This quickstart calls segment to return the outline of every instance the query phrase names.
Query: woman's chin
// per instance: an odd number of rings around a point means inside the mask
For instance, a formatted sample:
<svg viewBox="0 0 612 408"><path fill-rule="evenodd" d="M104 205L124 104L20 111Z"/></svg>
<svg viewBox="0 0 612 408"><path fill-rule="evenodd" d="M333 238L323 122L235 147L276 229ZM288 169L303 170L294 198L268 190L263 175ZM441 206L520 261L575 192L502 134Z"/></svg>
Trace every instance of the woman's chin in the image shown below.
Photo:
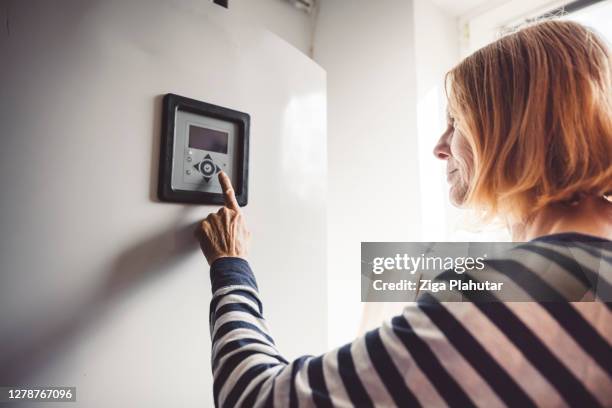
<svg viewBox="0 0 612 408"><path fill-rule="evenodd" d="M456 207L461 208L464 206L466 198L466 189L453 185L451 185L449 189L449 199L452 205Z"/></svg>

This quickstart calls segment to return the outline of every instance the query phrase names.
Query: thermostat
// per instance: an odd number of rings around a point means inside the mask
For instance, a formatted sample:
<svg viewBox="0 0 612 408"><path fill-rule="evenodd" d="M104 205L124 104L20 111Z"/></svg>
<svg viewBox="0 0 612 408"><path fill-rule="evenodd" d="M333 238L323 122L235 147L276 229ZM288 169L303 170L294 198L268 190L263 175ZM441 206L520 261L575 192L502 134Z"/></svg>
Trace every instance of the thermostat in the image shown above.
<svg viewBox="0 0 612 408"><path fill-rule="evenodd" d="M224 204L224 198L218 178L219 171L223 171L229 176L235 191L237 201L240 206L246 205L248 200L248 158L250 118L248 114L200 101L172 94L166 94L163 101L162 126L158 193L159 199L163 201L208 204Z"/></svg>

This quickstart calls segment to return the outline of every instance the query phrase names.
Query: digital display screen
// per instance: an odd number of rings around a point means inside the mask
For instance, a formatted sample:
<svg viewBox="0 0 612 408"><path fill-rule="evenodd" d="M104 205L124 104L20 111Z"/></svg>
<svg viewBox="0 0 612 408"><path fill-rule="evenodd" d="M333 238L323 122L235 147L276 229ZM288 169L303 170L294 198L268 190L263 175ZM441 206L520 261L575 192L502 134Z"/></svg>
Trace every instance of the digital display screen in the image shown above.
<svg viewBox="0 0 612 408"><path fill-rule="evenodd" d="M210 151L227 154L228 150L228 133L202 127L191 125L189 127L189 147L192 148Z"/></svg>

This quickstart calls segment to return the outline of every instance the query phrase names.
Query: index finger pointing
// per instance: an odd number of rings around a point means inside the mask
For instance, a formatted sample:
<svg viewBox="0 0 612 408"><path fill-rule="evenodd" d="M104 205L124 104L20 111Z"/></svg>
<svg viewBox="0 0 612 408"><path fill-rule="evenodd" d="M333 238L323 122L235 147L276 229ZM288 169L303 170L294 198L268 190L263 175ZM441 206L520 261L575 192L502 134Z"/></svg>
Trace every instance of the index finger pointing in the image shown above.
<svg viewBox="0 0 612 408"><path fill-rule="evenodd" d="M230 179L227 174L221 171L218 177L222 188L225 201L225 205L229 208L234 210L239 211L239 206L235 196L234 190Z"/></svg>

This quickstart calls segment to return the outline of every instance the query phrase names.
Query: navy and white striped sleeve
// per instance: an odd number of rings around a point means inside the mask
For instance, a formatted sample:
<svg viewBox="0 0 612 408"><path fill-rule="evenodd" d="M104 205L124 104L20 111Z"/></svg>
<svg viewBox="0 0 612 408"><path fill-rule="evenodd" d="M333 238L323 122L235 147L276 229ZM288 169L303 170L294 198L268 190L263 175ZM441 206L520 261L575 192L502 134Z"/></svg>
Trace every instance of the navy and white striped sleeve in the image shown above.
<svg viewBox="0 0 612 408"><path fill-rule="evenodd" d="M213 294L210 311L212 346L213 390L215 405L219 407L295 407L300 406L339 407L488 406L612 406L612 346L610 306L600 302L540 304L536 303L444 304L432 297L406 307L402 313L348 344L319 356L304 356L289 362L280 355L264 319L255 278L246 260L237 258L221 258L213 263L211 270Z"/></svg>
<svg viewBox="0 0 612 408"><path fill-rule="evenodd" d="M255 278L247 262L239 258L221 258L213 263L211 270L213 294L210 312L210 322L212 342L213 393L216 406L222 407L245 406L364 406L384 405L419 406L418 400L406 386L402 374L396 367L391 356L383 344L389 341L388 335L377 329L354 342L320 356L303 356L289 363L280 355L263 317Z"/></svg>
<svg viewBox="0 0 612 408"><path fill-rule="evenodd" d="M400 315L387 324L344 346L320 356L303 356L291 362L286 361L277 350L262 314L262 306L258 297L256 281L247 261L237 258L223 258L216 261L210 269L214 294L210 314L215 405L220 407L247 406L315 406L319 407L340 406L372 407L377 406L419 406L424 402L443 406L445 397L468 407L472 403L466 394L440 365L428 360L429 347L415 335L408 321ZM409 370L424 361L428 372L439 379L442 395L431 386L420 370ZM420 388L428 397L420 402L408 383ZM420 359L415 363L409 352L411 348Z"/></svg>

